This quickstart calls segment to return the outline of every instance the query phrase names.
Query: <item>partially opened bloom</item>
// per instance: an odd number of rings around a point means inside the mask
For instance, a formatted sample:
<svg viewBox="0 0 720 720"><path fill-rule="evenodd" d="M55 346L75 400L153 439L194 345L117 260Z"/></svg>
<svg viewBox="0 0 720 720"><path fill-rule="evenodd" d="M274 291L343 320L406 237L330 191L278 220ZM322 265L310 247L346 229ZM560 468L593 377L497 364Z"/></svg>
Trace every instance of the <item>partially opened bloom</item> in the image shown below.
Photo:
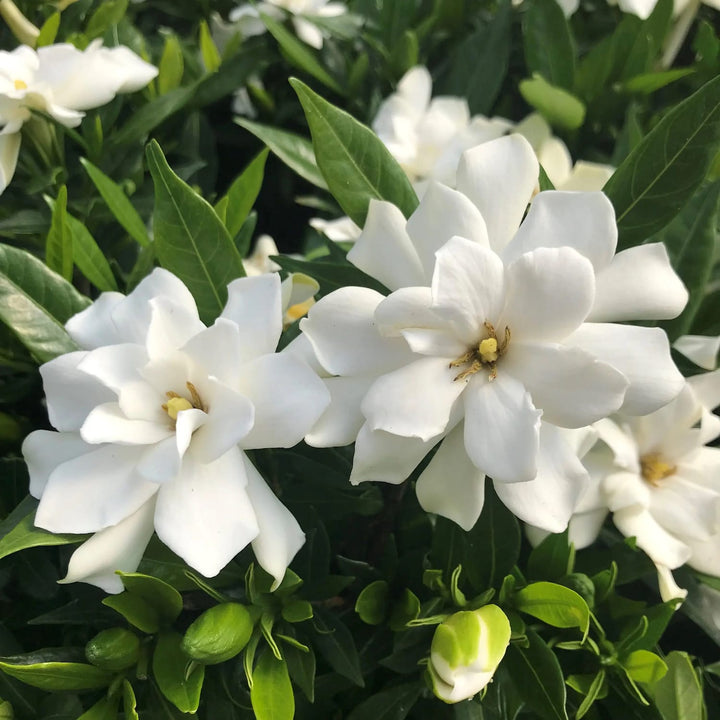
<svg viewBox="0 0 720 720"><path fill-rule="evenodd" d="M158 74L157 68L141 59L127 47L104 48L98 39L82 51L69 44L59 44L42 47L36 51L27 46L21 46L10 52L0 50L0 178L0 193L7 187L14 173L20 146L20 132L22 125L32 116L31 109L43 111L65 126L74 127L80 124L86 110L106 104L119 93L133 92L143 87Z"/></svg>
<svg viewBox="0 0 720 720"><path fill-rule="evenodd" d="M67 331L83 350L65 354L41 366L50 420L59 432L37 431L29 435L22 446L31 477L30 493L40 499L35 525L57 533L95 533L72 556L65 582L82 580L116 593L123 589L115 570L134 571L154 530L167 546L205 576L214 576L250 542L258 561L279 582L305 537L294 518L272 493L243 450L291 446L299 442L327 405L327 391L308 367L287 354L274 352L282 327L280 278L275 274L240 279L229 284L227 306L211 328L201 323L193 298L181 281L165 270L157 269L126 297L118 293L103 293L92 306L67 321Z"/></svg>
<svg viewBox="0 0 720 720"><path fill-rule="evenodd" d="M512 135L477 146L464 154L458 172L458 191L433 183L408 221L389 202L371 202L364 231L347 258L392 291L388 297L368 288L345 287L320 299L300 325L320 364L332 377L325 381L333 398L329 409L306 439L313 445L356 443L351 481L402 482L435 445L443 441L415 487L422 507L471 528L483 507L485 474L492 476L499 498L520 518L554 532L564 530L587 476L564 432L583 427L622 408L628 414L647 414L667 403L682 389L683 379L671 361L667 338L661 329L615 324L620 320L660 318L679 314L687 299L687 291L671 268L662 244L647 244L615 254L617 232L613 207L603 193L544 192L536 195L525 217L538 177L538 160L524 137Z"/></svg>

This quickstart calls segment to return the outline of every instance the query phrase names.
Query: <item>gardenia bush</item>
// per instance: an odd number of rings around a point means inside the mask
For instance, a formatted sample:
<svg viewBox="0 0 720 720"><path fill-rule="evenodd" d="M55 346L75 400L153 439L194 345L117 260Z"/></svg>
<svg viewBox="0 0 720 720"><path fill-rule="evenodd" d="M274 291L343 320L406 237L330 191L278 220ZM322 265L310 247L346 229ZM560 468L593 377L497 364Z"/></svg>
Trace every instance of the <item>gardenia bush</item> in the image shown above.
<svg viewBox="0 0 720 720"><path fill-rule="evenodd" d="M720 46L715 8L697 3L477 2L269 0L263 3L69 0L36 3L2 0L0 40L0 719L400 720L715 720L720 717L720 291Z"/></svg>

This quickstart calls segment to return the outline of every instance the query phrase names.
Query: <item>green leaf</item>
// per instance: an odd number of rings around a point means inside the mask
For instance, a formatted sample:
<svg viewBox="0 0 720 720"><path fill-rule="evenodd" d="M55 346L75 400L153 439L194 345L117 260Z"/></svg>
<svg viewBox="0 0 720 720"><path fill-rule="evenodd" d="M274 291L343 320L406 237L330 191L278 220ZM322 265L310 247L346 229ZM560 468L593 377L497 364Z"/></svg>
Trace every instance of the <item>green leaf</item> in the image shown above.
<svg viewBox="0 0 720 720"><path fill-rule="evenodd" d="M85 31L87 38L91 40L104 34L111 26L116 25L123 19L126 13L128 5L128 0L107 0L99 5L88 21Z"/></svg>
<svg viewBox="0 0 720 720"><path fill-rule="evenodd" d="M112 697L103 697L88 710L79 717L78 720L116 720L120 697L114 696Z"/></svg>
<svg viewBox="0 0 720 720"><path fill-rule="evenodd" d="M316 670L316 657L311 647L309 652L304 652L293 646L285 646L283 652L290 677L293 683L302 690L310 703L314 703L315 676Z"/></svg>
<svg viewBox="0 0 720 720"><path fill-rule="evenodd" d="M38 362L46 362L63 353L74 351L77 347L64 330L63 325L69 318L89 305L90 301L78 292L66 281L33 256L22 250L0 244L0 320L8 326Z"/></svg>
<svg viewBox="0 0 720 720"><path fill-rule="evenodd" d="M528 628L526 632L529 645L525 648L511 642L503 662L513 679L518 694L542 720L569 720L565 709L566 693L562 670L554 653L536 633Z"/></svg>
<svg viewBox="0 0 720 720"><path fill-rule="evenodd" d="M252 672L252 685L250 695L252 706L257 720L292 720L294 716L295 702L286 662L278 659L270 652L266 651L261 656L259 661Z"/></svg>
<svg viewBox="0 0 720 720"><path fill-rule="evenodd" d="M32 547L62 545L80 542L87 538L87 535L54 534L34 526L34 519L38 501L28 495L0 524L0 559L19 551Z"/></svg>
<svg viewBox="0 0 720 720"><path fill-rule="evenodd" d="M568 531L558 534L550 534L536 547L532 551L528 559L527 570L527 576L531 579L546 579L555 581L559 580L573 571L575 552L569 541Z"/></svg>
<svg viewBox="0 0 720 720"><path fill-rule="evenodd" d="M167 35L158 67L157 85L160 95L164 95L180 86L184 71L184 61L182 53L182 47L176 35Z"/></svg>
<svg viewBox="0 0 720 720"><path fill-rule="evenodd" d="M330 190L346 214L359 226L363 227L370 199L374 198L394 203L408 218L417 206L417 198L408 178L375 133L342 110L330 104L297 79L290 79L291 83L301 101L312 136L317 162Z"/></svg>
<svg viewBox="0 0 720 720"><path fill-rule="evenodd" d="M122 627L115 627L102 630L85 645L85 654L88 661L93 665L110 672L118 672L134 666L138 661L140 653L140 642L138 636L129 629Z"/></svg>
<svg viewBox="0 0 720 720"><path fill-rule="evenodd" d="M416 681L387 688L369 697L354 708L346 720L404 720L417 701L422 690L422 684Z"/></svg>
<svg viewBox="0 0 720 720"><path fill-rule="evenodd" d="M668 669L666 663L657 655L647 650L635 650L623 660L622 665L630 678L634 681L649 684L654 684L666 674Z"/></svg>
<svg viewBox="0 0 720 720"><path fill-rule="evenodd" d="M656 706L664 720L705 720L705 715L702 688L689 656L686 652L673 651L666 658L668 670L667 674L649 689L651 693Z"/></svg>
<svg viewBox="0 0 720 720"><path fill-rule="evenodd" d="M253 207L261 188L264 176L264 171L269 149L265 149L257 155L234 181L226 193L217 204L226 202L224 223L231 237L235 237L239 232Z"/></svg>
<svg viewBox="0 0 720 720"><path fill-rule="evenodd" d="M168 625L172 624L181 612L183 607L182 597L178 591L166 582L157 578L139 573L126 573L117 571L124 585L126 592L142 599L155 609L161 622Z"/></svg>
<svg viewBox="0 0 720 720"><path fill-rule="evenodd" d="M443 93L466 98L471 113L488 115L492 109L508 70L511 45L511 22L512 14L510 2L505 0L498 4L491 22L472 33L451 52L448 75L443 87Z"/></svg>
<svg viewBox="0 0 720 720"><path fill-rule="evenodd" d="M221 58L211 34L207 22L202 19L199 29L199 44L202 60L206 70L209 73L215 72L221 66Z"/></svg>
<svg viewBox="0 0 720 720"><path fill-rule="evenodd" d="M54 12L48 17L40 28L40 32L37 39L36 46L38 48L53 44L57 35L59 29L61 17L60 12Z"/></svg>
<svg viewBox="0 0 720 720"><path fill-rule="evenodd" d="M79 691L107 687L113 680L114 675L88 664L71 662L48 662L24 664L5 661L0 661L0 671L27 684L48 691L66 690L71 691Z"/></svg>
<svg viewBox="0 0 720 720"><path fill-rule="evenodd" d="M711 278L715 255L718 221L718 207L720 200L720 181L716 181L699 191L687 204L681 212L659 236L666 246L671 257L674 269L683 281L689 293L688 303L678 318L661 323L672 341L683 335L689 333L701 304L708 284Z"/></svg>
<svg viewBox="0 0 720 720"><path fill-rule="evenodd" d="M538 74L534 74L533 78L521 81L519 85L520 93L529 104L540 112L551 125L568 130L573 130L582 126L585 118L586 107L577 97L566 90L551 84Z"/></svg>
<svg viewBox="0 0 720 720"><path fill-rule="evenodd" d="M51 223L46 242L46 264L52 270L68 281L72 281L73 261L73 252L72 235L66 222L67 212L67 188L63 185L59 190L54 206Z"/></svg>
<svg viewBox="0 0 720 720"><path fill-rule="evenodd" d="M195 298L201 319L207 324L211 324L224 308L227 297L227 286L229 282L245 275L242 261L227 230L211 206L176 175L170 168L158 144L152 140L147 149L148 163L155 187L154 233L157 256L161 265L175 274L185 283Z"/></svg>
<svg viewBox="0 0 720 720"><path fill-rule="evenodd" d="M80 159L81 163L117 221L140 246L150 246L150 239L145 224L127 196L120 186L84 157Z"/></svg>
<svg viewBox="0 0 720 720"><path fill-rule="evenodd" d="M93 237L83 223L68 213L66 219L66 225L70 230L74 252L74 261L81 273L100 291L118 291L118 286L107 259Z"/></svg>
<svg viewBox="0 0 720 720"><path fill-rule="evenodd" d="M123 681L123 702L124 716L125 720L139 720L139 716L136 709L137 703L134 690L130 682L126 678Z"/></svg>
<svg viewBox="0 0 720 720"><path fill-rule="evenodd" d="M637 244L665 226L674 218L704 179L720 140L720 77L712 80L691 96L670 110L652 131L638 144L605 185L604 191L612 201L615 208L620 236L618 250Z"/></svg>
<svg viewBox="0 0 720 720"><path fill-rule="evenodd" d="M695 72L693 68L675 68L673 69L659 72L643 73L634 76L624 82L623 87L627 92L632 93L649 94Z"/></svg>
<svg viewBox="0 0 720 720"><path fill-rule="evenodd" d="M149 603L141 597L126 592L116 595L112 595L107 597L102 600L102 604L113 609L121 615L131 624L147 634L153 634L159 631L160 627L160 619L157 610Z"/></svg>
<svg viewBox="0 0 720 720"><path fill-rule="evenodd" d="M199 704L205 671L204 665L196 664L188 675L187 671L188 661L181 649L182 636L175 632L166 632L159 636L154 650L152 667L154 677L160 690L165 697L183 713L194 713L197 709Z"/></svg>
<svg viewBox="0 0 720 720"><path fill-rule="evenodd" d="M341 96L346 94L343 88L327 71L324 66L306 44L299 40L281 24L265 13L259 12L260 17L268 30L278 43L285 56L291 64L304 71Z"/></svg>
<svg viewBox="0 0 720 720"><path fill-rule="evenodd" d="M185 654L197 662L207 665L225 662L239 654L247 644L252 634L254 625L251 615L247 608L241 604L233 602L218 604L203 612L188 628L182 640L182 649Z"/></svg>
<svg viewBox="0 0 720 720"><path fill-rule="evenodd" d="M328 189L327 184L317 165L311 142L302 136L273 127L252 122L242 118L235 118L236 123L250 132L267 145L272 152L289 167L310 183L324 190Z"/></svg>
<svg viewBox="0 0 720 720"><path fill-rule="evenodd" d="M525 55L527 66L531 73L537 73L556 86L572 90L574 82L575 64L575 49L570 27L562 9L556 0L532 0L522 22Z"/></svg>
<svg viewBox="0 0 720 720"><path fill-rule="evenodd" d="M291 623L298 623L312 618L314 613L312 605L307 601L297 598L295 598L283 606L281 613L284 620Z"/></svg>
<svg viewBox="0 0 720 720"><path fill-rule="evenodd" d="M364 684L359 658L353 637L344 623L333 614L317 606L313 622L317 631L314 637L314 645L320 652L329 664L333 671L349 679L357 685L363 688Z"/></svg>
<svg viewBox="0 0 720 720"><path fill-rule="evenodd" d="M355 610L363 621L370 625L379 625L386 619L388 608L388 602L389 588L388 583L384 580L376 580L368 585L362 590L357 599L355 605Z"/></svg>
<svg viewBox="0 0 720 720"><path fill-rule="evenodd" d="M537 582L529 585L514 594L514 601L517 609L541 620L554 627L565 628L578 627L584 635L588 632L590 612L586 601L576 592L566 587L548 582Z"/></svg>
<svg viewBox="0 0 720 720"><path fill-rule="evenodd" d="M594 676L580 705L576 713L576 720L581 720L589 710L594 702L607 694L607 681L605 668L603 668ZM570 682L570 678L569 677L567 683L573 687Z"/></svg>

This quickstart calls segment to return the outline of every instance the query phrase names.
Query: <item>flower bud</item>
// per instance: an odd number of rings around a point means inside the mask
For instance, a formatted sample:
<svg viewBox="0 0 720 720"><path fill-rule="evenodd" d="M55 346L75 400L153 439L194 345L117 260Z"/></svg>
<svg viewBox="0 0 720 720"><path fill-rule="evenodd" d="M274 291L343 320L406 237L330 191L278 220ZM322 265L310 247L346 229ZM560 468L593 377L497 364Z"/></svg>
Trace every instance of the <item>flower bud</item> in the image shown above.
<svg viewBox="0 0 720 720"><path fill-rule="evenodd" d="M251 616L246 607L238 603L222 603L211 608L200 615L188 628L182 642L182 649L191 658L197 662L208 665L221 663L237 655L247 644L252 634L254 624Z"/></svg>
<svg viewBox="0 0 720 720"><path fill-rule="evenodd" d="M462 611L454 614L437 627L431 645L431 653L428 668L434 694L446 703L454 703L470 698L485 687L492 677L507 649L511 633L509 621L501 609L494 605L487 605L473 611Z"/></svg>
<svg viewBox="0 0 720 720"><path fill-rule="evenodd" d="M138 637L128 629L118 627L101 631L86 644L85 651L87 660L92 664L102 669L114 672L123 670L135 664L139 658L140 643Z"/></svg>

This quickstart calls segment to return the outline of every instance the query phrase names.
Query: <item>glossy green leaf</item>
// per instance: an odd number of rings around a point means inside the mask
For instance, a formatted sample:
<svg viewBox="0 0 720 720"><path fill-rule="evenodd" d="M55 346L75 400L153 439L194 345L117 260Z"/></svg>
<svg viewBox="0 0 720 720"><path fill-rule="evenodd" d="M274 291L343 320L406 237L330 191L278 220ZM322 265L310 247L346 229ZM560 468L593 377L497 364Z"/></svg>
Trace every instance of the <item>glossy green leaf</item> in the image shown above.
<svg viewBox="0 0 720 720"><path fill-rule="evenodd" d="M289 62L299 69L307 73L338 94L343 96L345 92L342 87L328 72L324 66L306 44L301 41L292 33L287 30L282 24L263 12L260 12L260 17L270 33L275 39Z"/></svg>
<svg viewBox="0 0 720 720"><path fill-rule="evenodd" d="M239 233L257 198L263 182L265 165L269 149L264 149L257 155L234 181L223 197L218 201L218 205L224 202L226 203L225 210L224 224L233 238Z"/></svg>
<svg viewBox="0 0 720 720"><path fill-rule="evenodd" d="M294 599L283 606L281 613L284 620L291 623L303 622L312 618L314 613L312 605L307 601L299 599Z"/></svg>
<svg viewBox="0 0 720 720"><path fill-rule="evenodd" d="M633 681L648 684L654 684L666 674L668 670L666 663L657 655L647 650L635 650L623 660L622 666Z"/></svg>
<svg viewBox="0 0 720 720"><path fill-rule="evenodd" d="M604 191L614 204L620 234L618 250L637 244L665 226L674 218L704 179L720 140L720 77L712 80L691 96L670 110L652 131L638 144L605 185Z"/></svg>
<svg viewBox="0 0 720 720"><path fill-rule="evenodd" d="M304 694L310 703L314 702L316 663L314 651L310 648L309 652L304 652L293 646L287 646L283 648L283 654L287 664L289 674L292 681Z"/></svg>
<svg viewBox="0 0 720 720"><path fill-rule="evenodd" d="M137 703L135 693L132 685L127 679L123 679L123 702L124 716L125 720L139 720L139 716L137 710Z"/></svg>
<svg viewBox="0 0 720 720"><path fill-rule="evenodd" d="M267 145L270 150L281 160L299 175L312 184L327 191L327 184L317 165L313 148L311 141L299 135L270 126L252 122L243 118L235 118L236 123L250 132Z"/></svg>
<svg viewBox="0 0 720 720"><path fill-rule="evenodd" d="M517 609L541 620L554 627L565 628L578 627L584 634L588 632L590 612L586 601L576 592L566 587L548 582L535 582L514 593L514 601Z"/></svg>
<svg viewBox="0 0 720 720"><path fill-rule="evenodd" d="M359 658L353 637L345 624L335 615L319 607L317 607L313 621L317 632L314 636L313 642L315 647L323 656L333 670L363 688L364 682Z"/></svg>
<svg viewBox="0 0 720 720"><path fill-rule="evenodd" d="M49 268L68 281L72 281L73 261L73 238L67 223L67 189L64 185L59 189L57 198L54 205L50 228L46 240L46 263Z"/></svg>
<svg viewBox="0 0 720 720"><path fill-rule="evenodd" d="M70 544L80 542L89 536L83 535L55 534L34 526L34 519L38 501L28 495L0 524L0 559L22 550L34 547Z"/></svg>
<svg viewBox="0 0 720 720"><path fill-rule="evenodd" d="M120 186L98 168L85 158L81 158L81 163L100 194L115 218L135 241L142 246L147 246L151 243L145 224L127 196Z"/></svg>
<svg viewBox="0 0 720 720"><path fill-rule="evenodd" d="M188 675L188 660L181 648L182 636L175 632L167 632L159 635L153 655L152 670L158 686L164 696L183 713L194 713L199 705L205 671L204 665L196 664Z"/></svg>
<svg viewBox="0 0 720 720"><path fill-rule="evenodd" d="M640 74L630 78L624 82L623 86L626 91L632 93L649 94L693 73L695 69L689 68L675 68L667 71Z"/></svg>
<svg viewBox="0 0 720 720"><path fill-rule="evenodd" d="M653 699L664 720L705 720L705 710L704 706L702 688L689 656L686 652L672 651L666 658L668 670L667 674L650 688Z"/></svg>
<svg viewBox="0 0 720 720"><path fill-rule="evenodd" d="M60 26L61 14L57 11L50 14L40 28L40 32L37 39L36 48L38 48L53 44L57 35Z"/></svg>
<svg viewBox="0 0 720 720"><path fill-rule="evenodd" d="M538 545L532 551L528 559L527 570L527 575L530 579L559 580L565 576L573 570L575 554L574 548L569 543L568 531L558 534L550 534Z"/></svg>
<svg viewBox="0 0 720 720"><path fill-rule="evenodd" d="M34 687L49 691L65 690L70 691L79 691L107 687L113 679L113 674L88 664L71 662L48 662L24 664L0 660L0 670L6 674Z"/></svg>
<svg viewBox="0 0 720 720"><path fill-rule="evenodd" d="M556 0L531 0L528 8L523 17L522 25L526 63L530 72L539 74L552 84L569 90L573 89L575 66L575 48L571 30L562 8Z"/></svg>
<svg viewBox="0 0 720 720"><path fill-rule="evenodd" d="M159 631L161 625L158 611L148 602L139 596L125 592L120 594L108 596L102 600L102 604L113 609L125 618L130 624L148 634L153 634Z"/></svg>
<svg viewBox="0 0 720 720"><path fill-rule="evenodd" d="M199 31L199 44L202 60L208 74L214 72L220 67L221 63L220 55L213 39L207 22L204 20L200 22Z"/></svg>
<svg viewBox="0 0 720 720"><path fill-rule="evenodd" d="M184 61L182 53L182 47L176 35L167 35L158 67L157 85L160 95L164 95L180 86L184 71Z"/></svg>
<svg viewBox="0 0 720 720"><path fill-rule="evenodd" d="M279 660L270 652L266 651L261 656L252 673L252 685L250 694L252 706L257 720L292 720L294 716L295 702L287 666L285 660Z"/></svg>
<svg viewBox="0 0 720 720"><path fill-rule="evenodd" d="M370 625L379 625L385 620L388 610L388 602L389 588L388 583L384 580L376 580L365 587L359 594L355 604L355 610L363 621Z"/></svg>
<svg viewBox="0 0 720 720"><path fill-rule="evenodd" d="M245 275L242 260L226 228L211 206L176 175L169 166L158 144L154 140L147 148L148 165L155 185L154 235L157 256L161 265L175 274L185 283L195 298L201 319L210 325L224 308L227 297L227 286L229 282Z"/></svg>
<svg viewBox="0 0 720 720"><path fill-rule="evenodd" d="M72 238L74 261L80 271L96 288L102 292L119 290L109 263L104 254L91 234L84 224L68 213L66 217L66 224L70 231Z"/></svg>
<svg viewBox="0 0 720 720"><path fill-rule="evenodd" d="M128 0L106 0L100 4L90 17L85 30L85 34L90 40L101 36L111 27L118 24L124 17L126 13L128 5Z"/></svg>
<svg viewBox="0 0 720 720"><path fill-rule="evenodd" d="M573 130L582 126L585 118L585 105L577 97L566 90L551 84L540 75L535 74L532 79L522 80L519 85L520 92L524 99L541 114L551 125L568 130Z"/></svg>
<svg viewBox="0 0 720 720"><path fill-rule="evenodd" d="M568 720L565 704L566 700L566 691L561 668L555 654L535 632L527 628L528 647L522 647L517 644L511 643L503 660L505 666L513 679L517 692L531 710L544 720Z"/></svg>
<svg viewBox="0 0 720 720"><path fill-rule="evenodd" d="M422 686L420 682L416 681L393 686L372 695L355 707L348 716L347 720L404 720L412 709L421 694Z"/></svg>
<svg viewBox="0 0 720 720"><path fill-rule="evenodd" d="M116 720L120 698L117 695L112 697L103 697L88 710L79 717L78 720Z"/></svg>
<svg viewBox="0 0 720 720"><path fill-rule="evenodd" d="M167 583L160 579L139 573L126 573L118 571L127 593L143 599L156 610L161 621L168 625L174 622L182 610L183 606L182 597L178 591Z"/></svg>
<svg viewBox="0 0 720 720"><path fill-rule="evenodd" d="M581 720L587 713L593 704L597 699L601 698L607 694L607 678L605 669L603 668L594 676L576 713L576 720ZM568 685L573 686L570 682L570 678L568 678Z"/></svg>
<svg viewBox="0 0 720 720"><path fill-rule="evenodd" d="M417 206L417 198L408 178L375 133L342 110L330 104L297 79L290 79L291 83L301 101L312 136L317 163L332 193L345 213L359 226L363 227L370 199L384 200L393 203L408 217Z"/></svg>

